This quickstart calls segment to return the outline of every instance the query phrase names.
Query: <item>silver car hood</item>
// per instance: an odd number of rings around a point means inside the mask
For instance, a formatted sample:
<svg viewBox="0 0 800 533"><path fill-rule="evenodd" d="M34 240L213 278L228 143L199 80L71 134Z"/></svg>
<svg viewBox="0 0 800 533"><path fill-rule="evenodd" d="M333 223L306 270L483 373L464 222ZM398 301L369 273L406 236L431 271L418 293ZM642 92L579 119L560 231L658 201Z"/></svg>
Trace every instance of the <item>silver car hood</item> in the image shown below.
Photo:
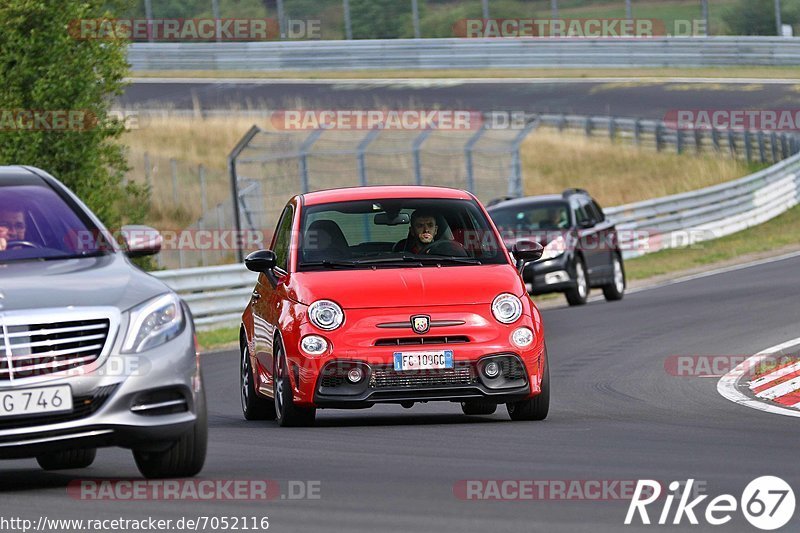
<svg viewBox="0 0 800 533"><path fill-rule="evenodd" d="M165 284L132 265L122 253L112 253L104 256L62 260L28 261L0 263L0 313L7 311L74 306L112 306L124 311L169 290Z"/></svg>

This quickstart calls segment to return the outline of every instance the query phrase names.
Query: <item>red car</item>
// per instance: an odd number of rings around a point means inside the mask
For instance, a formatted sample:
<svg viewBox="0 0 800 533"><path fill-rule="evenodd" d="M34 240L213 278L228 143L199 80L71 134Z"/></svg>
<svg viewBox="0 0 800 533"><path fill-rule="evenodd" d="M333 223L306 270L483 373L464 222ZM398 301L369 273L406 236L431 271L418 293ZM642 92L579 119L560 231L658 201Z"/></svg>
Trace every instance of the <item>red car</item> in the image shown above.
<svg viewBox="0 0 800 533"><path fill-rule="evenodd" d="M518 269L541 256L542 246L533 242L517 242L511 257L485 209L472 194L456 189L415 186L383 186L329 190L295 196L287 204L278 223L270 249L253 252L244 260L248 269L261 273L241 321L241 400L245 419L277 419L281 426L313 425L317 408L361 408L384 402L410 407L416 402L441 401L460 402L465 414L491 414L504 402L512 420L542 420L549 409L549 376L542 318L526 291Z"/></svg>

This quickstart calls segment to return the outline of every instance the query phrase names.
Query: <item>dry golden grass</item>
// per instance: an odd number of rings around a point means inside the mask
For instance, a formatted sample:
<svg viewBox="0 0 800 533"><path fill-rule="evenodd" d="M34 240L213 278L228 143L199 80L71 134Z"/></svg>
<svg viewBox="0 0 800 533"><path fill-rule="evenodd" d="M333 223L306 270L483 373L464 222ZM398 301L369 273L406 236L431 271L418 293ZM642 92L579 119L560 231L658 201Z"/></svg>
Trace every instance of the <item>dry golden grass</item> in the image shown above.
<svg viewBox="0 0 800 533"><path fill-rule="evenodd" d="M618 205L696 189L734 179L748 174L751 170L746 164L722 155L706 154L702 155L656 152L648 148L640 148L619 142L613 144L603 137L588 138L581 134L539 130L530 135L523 143L521 153L526 195L558 193L569 187L587 188L604 206Z"/></svg>
<svg viewBox="0 0 800 533"><path fill-rule="evenodd" d="M569 186L589 189L603 205L610 206L691 190L744 176L752 170L745 164L722 155L705 155L657 153L647 148L641 149L619 142L614 145L602 136L591 138L575 133L560 133L547 129L534 132L523 143L521 153L526 194L558 193ZM197 119L182 117L146 119L140 129L128 132L122 140L130 149L131 179L144 182L144 152L150 156L153 194L150 223L160 228L182 228L194 222L200 215L200 191L196 167L201 164L207 168L207 196L210 209L230 196L226 156L255 121L264 128L264 121L232 116L228 118ZM173 200L170 158L179 159L179 201L177 206ZM461 158L461 152L455 151L452 157Z"/></svg>

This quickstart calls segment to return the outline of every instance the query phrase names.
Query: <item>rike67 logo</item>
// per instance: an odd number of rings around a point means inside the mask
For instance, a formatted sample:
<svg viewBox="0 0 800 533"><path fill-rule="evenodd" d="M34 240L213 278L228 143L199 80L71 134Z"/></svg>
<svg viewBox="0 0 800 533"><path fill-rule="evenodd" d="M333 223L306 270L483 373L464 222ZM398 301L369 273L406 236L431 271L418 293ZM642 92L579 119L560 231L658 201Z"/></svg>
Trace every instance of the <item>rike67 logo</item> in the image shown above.
<svg viewBox="0 0 800 533"><path fill-rule="evenodd" d="M721 526L731 521L734 513L740 511L751 525L761 530L769 531L779 529L788 523L793 517L796 503L794 493L790 485L781 478L773 476L762 476L750 482L745 488L739 500L729 494L722 494L705 503L709 495L699 495L690 500L693 493L694 479L690 479L685 483L674 481L669 484L669 491L662 499L662 485L656 480L639 480L625 518L625 525L635 524L639 521L646 526L652 523L679 525L685 520L692 525L698 525L702 518L708 525ZM658 511L660 506L660 513L651 517L648 511ZM673 511L673 505L677 498L678 502ZM660 504L663 498L663 508Z"/></svg>

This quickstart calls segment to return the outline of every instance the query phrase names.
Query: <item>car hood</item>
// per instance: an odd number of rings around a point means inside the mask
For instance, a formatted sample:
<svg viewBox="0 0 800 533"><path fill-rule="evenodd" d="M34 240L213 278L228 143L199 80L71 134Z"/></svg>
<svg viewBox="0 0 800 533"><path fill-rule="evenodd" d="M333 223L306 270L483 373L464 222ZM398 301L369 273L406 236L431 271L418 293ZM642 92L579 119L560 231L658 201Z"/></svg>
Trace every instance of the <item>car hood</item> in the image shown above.
<svg viewBox="0 0 800 533"><path fill-rule="evenodd" d="M346 309L480 304L491 303L498 294L508 292L520 296L525 292L517 270L508 264L496 265L408 268L340 270L293 273L290 290L297 301L307 304L319 299L333 300Z"/></svg>
<svg viewBox="0 0 800 533"><path fill-rule="evenodd" d="M114 306L124 311L150 298L169 291L163 283L135 267L120 252L103 256L61 260L8 262L0 264L0 312L18 310L75 306Z"/></svg>

